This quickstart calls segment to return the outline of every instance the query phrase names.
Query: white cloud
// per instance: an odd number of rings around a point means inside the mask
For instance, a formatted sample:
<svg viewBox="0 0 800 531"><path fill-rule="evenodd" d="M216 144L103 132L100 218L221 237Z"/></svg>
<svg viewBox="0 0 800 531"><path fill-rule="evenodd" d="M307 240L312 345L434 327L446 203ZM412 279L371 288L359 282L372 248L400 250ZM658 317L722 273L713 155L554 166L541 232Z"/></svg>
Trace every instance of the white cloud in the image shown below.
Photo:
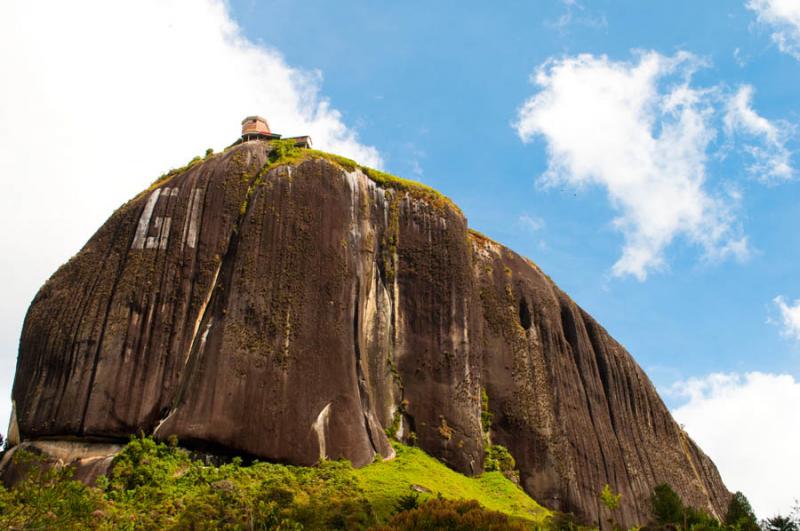
<svg viewBox="0 0 800 531"><path fill-rule="evenodd" d="M554 21L545 21L545 24L557 30L562 33L565 33L568 27L574 25L581 26L592 29L607 29L608 25L607 19L605 15L596 15L588 12L585 6L576 0L560 0L564 7L564 11L559 18Z"/></svg>
<svg viewBox="0 0 800 531"><path fill-rule="evenodd" d="M746 150L754 157L754 163L748 168L750 173L763 182L776 182L788 180L794 177L794 169L791 164L791 154L786 145L789 125L774 123L757 114L753 109L751 105L753 89L751 85L743 85L727 100L724 118L725 131L730 135L739 134L747 135L754 140L761 140L761 146L757 143L751 143L744 146Z"/></svg>
<svg viewBox="0 0 800 531"><path fill-rule="evenodd" d="M743 53L739 47L734 49L733 54L734 61L735 61L739 67L743 68L747 65L748 59L743 54Z"/></svg>
<svg viewBox="0 0 800 531"><path fill-rule="evenodd" d="M0 300L0 424L5 416L22 317L36 290L57 267L75 252L117 206L151 183L162 172L204 152L206 147L223 148L238 137L241 117L256 113L266 116L274 130L286 134L311 134L316 147L337 152L376 167L382 163L377 150L361 143L341 115L320 93L321 74L290 67L277 51L245 39L223 0L190 0L119 2L92 0L77 2L5 2L0 23L0 173L3 184L0 207L3 296Z"/></svg>
<svg viewBox="0 0 800 531"><path fill-rule="evenodd" d="M793 173L780 128L755 113L750 106L751 88L747 86L730 96L722 86L699 88L692 85L692 75L705 63L695 56L683 51L669 58L653 51L640 53L635 62L619 62L588 54L549 60L537 70L532 80L540 89L520 107L515 128L524 142L540 136L546 140L549 165L540 182L547 185L564 184L576 187L599 185L606 189L612 206L620 213L613 223L625 238L622 255L611 270L617 276L632 275L643 281L649 272L666 267L665 250L679 235L703 248L705 259L747 258L748 245L734 214L740 194L715 194L708 190L707 174L708 153L720 129L720 114L728 109L726 134L743 133L753 142L745 148L757 158L752 171L760 170L759 179L785 179Z"/></svg>
<svg viewBox="0 0 800 531"><path fill-rule="evenodd" d="M672 387L671 394L683 397L689 401L672 411L675 419L684 425L688 433L715 462L728 489L745 492L759 518L789 513L794 500L800 498L800 485L797 480L800 474L800 382L787 374L769 374L754 372L745 374L712 374L704 378L679 382Z"/></svg>
<svg viewBox="0 0 800 531"><path fill-rule="evenodd" d="M544 220L537 216L531 216L527 214L522 214L518 219L519 224L527 230L533 233L537 232L544 228L545 224Z"/></svg>
<svg viewBox="0 0 800 531"><path fill-rule="evenodd" d="M800 341L800 299L794 301L794 303L787 303L783 296L776 296L773 301L780 311L780 322L778 323L782 328L782 334L787 337Z"/></svg>
<svg viewBox="0 0 800 531"><path fill-rule="evenodd" d="M702 246L709 257L721 257L728 254L746 255L746 243L736 229L728 204L722 199L711 196L704 188L707 145L715 138L716 131L709 123L713 111L706 90L692 88L689 83L693 73L702 63L694 56L683 51L671 58L650 51L641 54L636 63L610 61L606 56L582 55L549 61L539 68L534 79L541 90L525 102L518 114L517 132L525 142L540 134L546 139L550 165L541 180L547 184L563 183L577 187L595 184L606 187L611 202L620 213L613 223L626 237L622 256L612 268L615 275L632 275L643 281L650 270L665 267L664 250L677 235L683 235ZM660 84L668 80L673 83L663 90Z"/></svg>
<svg viewBox="0 0 800 531"><path fill-rule="evenodd" d="M796 0L749 0L745 5L755 12L759 21L771 27L773 31L772 38L782 52L790 54L800 60L800 3Z"/></svg>

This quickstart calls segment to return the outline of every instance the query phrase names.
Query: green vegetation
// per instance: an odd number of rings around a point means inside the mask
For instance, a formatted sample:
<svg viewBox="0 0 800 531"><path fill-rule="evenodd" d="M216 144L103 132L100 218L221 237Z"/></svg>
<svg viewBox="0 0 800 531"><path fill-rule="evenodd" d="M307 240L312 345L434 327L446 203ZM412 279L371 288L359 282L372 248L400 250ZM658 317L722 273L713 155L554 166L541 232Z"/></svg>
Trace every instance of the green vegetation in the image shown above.
<svg viewBox="0 0 800 531"><path fill-rule="evenodd" d="M175 176L188 170L211 156L212 156L213 150L210 154L208 149L205 154L205 158L200 156L196 156L183 166L171 169L157 178L148 188L145 192L149 192L159 187L167 182Z"/></svg>
<svg viewBox="0 0 800 531"><path fill-rule="evenodd" d="M0 487L0 529L59 528L80 529L368 529L385 525L384 529L411 529L415 522L485 522L484 529L534 527L552 516L497 471L472 478L460 475L418 449L395 444L396 458L354 469L345 461L325 461L312 468L257 462L244 466L239 458L218 467L194 460L174 441L158 443L149 438L134 438L115 459L110 476L99 478L94 488L73 480L70 468L42 467L38 457L18 451L14 457L16 464L27 471L27 479L11 490Z"/></svg>
<svg viewBox="0 0 800 531"><path fill-rule="evenodd" d="M490 238L481 232L471 228L468 228L468 237L470 236L484 244L490 244L501 245L494 240Z"/></svg>
<svg viewBox="0 0 800 531"><path fill-rule="evenodd" d="M397 501L413 492L412 487L420 490L420 502L440 496L446 499L460 499L475 500L489 510L498 511L520 520L541 523L552 513L533 500L521 489L500 472L488 472L476 477L467 477L448 468L442 463L419 449L395 443L396 459L375 463L354 471L362 489L372 505L378 518L384 522L393 512Z"/></svg>
<svg viewBox="0 0 800 531"><path fill-rule="evenodd" d="M749 502L742 492L738 491L731 498L725 518L725 524L734 527L738 530L743 531L757 531L760 529L753 511Z"/></svg>
<svg viewBox="0 0 800 531"><path fill-rule="evenodd" d="M762 528L766 531L800 531L800 525L790 517L779 515L765 520L762 524Z"/></svg>
<svg viewBox="0 0 800 531"><path fill-rule="evenodd" d="M756 531L760 529L747 499L741 492L737 492L731 499L724 523L722 523L702 509L684 505L677 493L667 483L656 486L650 498L652 520L645 528L649 530L690 530L694 531L715 530L746 531Z"/></svg>
<svg viewBox="0 0 800 531"><path fill-rule="evenodd" d="M71 468L44 468L39 466L40 459L31 453L18 453L14 457L16 465L28 470L28 479L12 490L7 490L0 485L0 529L44 529L89 527L95 519L95 514L104 504L102 493L71 479Z"/></svg>
<svg viewBox="0 0 800 531"><path fill-rule="evenodd" d="M668 484L664 483L655 487L650 499L653 522L662 525L666 524L683 522L684 507L680 498Z"/></svg>
<svg viewBox="0 0 800 531"><path fill-rule="evenodd" d="M501 512L489 511L473 500L457 500L433 499L420 506L400 513L393 517L388 524L380 529L385 530L438 530L442 529L455 530L495 530L499 531L512 530L523 530L529 527L520 522L516 522Z"/></svg>
<svg viewBox="0 0 800 531"><path fill-rule="evenodd" d="M253 184L258 184L268 171L280 165L289 165L296 166L309 159L325 159L348 171L359 169L380 187L406 192L413 197L423 199L437 208L448 208L460 213L460 209L448 198L434 189L424 184L361 165L350 159L334 154L312 149L298 148L293 140L279 139L269 141L271 150L268 156L268 163L262 168ZM213 157L214 153L212 148L207 148L204 157L198 156L179 168L174 168L158 177L148 188L145 192L149 192L163 185L175 176L190 169L197 164Z"/></svg>
<svg viewBox="0 0 800 531"><path fill-rule="evenodd" d="M271 148L269 169L278 165L296 165L306 160L316 158L322 158L334 163L347 171L354 171L359 168L369 178L378 185L384 188L388 188L407 192L414 197L425 199L434 206L441 208L446 206L460 212L459 208L448 198L431 187L415 181L404 179L388 173L361 165L350 159L338 155L317 150L300 148L296 147L292 140L274 140L270 142Z"/></svg>
<svg viewBox="0 0 800 531"><path fill-rule="evenodd" d="M482 428L484 433L488 433L491 427L493 416L489 409L489 402L488 395L484 386L481 389L481 418Z"/></svg>
<svg viewBox="0 0 800 531"><path fill-rule="evenodd" d="M498 471L503 473L506 477L517 483L519 482L519 473L516 469L516 462L514 458L507 448L502 445L492 444L490 433L492 422L494 417L489 408L489 398L485 388L481 387L481 423L483 435L484 455L484 471L489 472Z"/></svg>
<svg viewBox="0 0 800 531"><path fill-rule="evenodd" d="M602 505L609 511L612 516L608 520L608 521L612 529L616 529L619 527L612 515L620 508L622 497L621 493L614 494L609 484L605 484L599 495L599 499Z"/></svg>
<svg viewBox="0 0 800 531"><path fill-rule="evenodd" d="M516 464L515 460L506 447L499 445L487 445L485 449L484 468L487 472L492 471L497 471L515 474Z"/></svg>
<svg viewBox="0 0 800 531"><path fill-rule="evenodd" d="M403 400L394 412L391 425L385 429L386 435L391 439L395 439L402 423L403 415L405 412L408 405L408 400ZM396 374L396 369L391 358L389 358L388 363L390 366L390 370L394 371L392 375ZM397 379L399 380L399 375L397 375Z"/></svg>

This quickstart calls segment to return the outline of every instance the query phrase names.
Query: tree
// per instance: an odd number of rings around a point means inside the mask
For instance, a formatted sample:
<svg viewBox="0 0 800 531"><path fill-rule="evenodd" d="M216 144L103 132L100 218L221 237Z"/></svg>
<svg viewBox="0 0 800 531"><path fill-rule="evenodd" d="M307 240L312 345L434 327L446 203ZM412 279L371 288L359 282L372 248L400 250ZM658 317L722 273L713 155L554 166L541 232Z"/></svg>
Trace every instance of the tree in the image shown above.
<svg viewBox="0 0 800 531"><path fill-rule="evenodd" d="M675 491L666 482L656 486L650 499L652 515L655 523L661 524L678 523L683 523L684 507L682 501Z"/></svg>
<svg viewBox="0 0 800 531"><path fill-rule="evenodd" d="M420 497L418 492L413 491L409 494L400 496L395 504L395 512L400 513L398 512L409 511L415 509L420 505Z"/></svg>
<svg viewBox="0 0 800 531"><path fill-rule="evenodd" d="M689 530L696 531L715 530L721 528L719 521L702 509L691 507L685 507L685 513L684 528Z"/></svg>
<svg viewBox="0 0 800 531"><path fill-rule="evenodd" d="M738 491L731 498L725 518L725 524L736 528L742 531L760 531L755 515L749 502L742 492Z"/></svg>
<svg viewBox="0 0 800 531"><path fill-rule="evenodd" d="M765 520L762 524L763 531L800 531L797 523L792 518L779 515Z"/></svg>
<svg viewBox="0 0 800 531"><path fill-rule="evenodd" d="M484 470L488 472L492 471L511 472L515 470L516 464L514 459L508 449L500 445L490 445L485 448L485 457Z"/></svg>
<svg viewBox="0 0 800 531"><path fill-rule="evenodd" d="M523 524L510 520L506 514L485 509L475 500L451 500L434 498L427 501L416 508L399 513L392 517L385 527L381 528L387 531L408 531L444 529L451 530L466 530L470 529L493 530L517 530L521 531L527 528Z"/></svg>

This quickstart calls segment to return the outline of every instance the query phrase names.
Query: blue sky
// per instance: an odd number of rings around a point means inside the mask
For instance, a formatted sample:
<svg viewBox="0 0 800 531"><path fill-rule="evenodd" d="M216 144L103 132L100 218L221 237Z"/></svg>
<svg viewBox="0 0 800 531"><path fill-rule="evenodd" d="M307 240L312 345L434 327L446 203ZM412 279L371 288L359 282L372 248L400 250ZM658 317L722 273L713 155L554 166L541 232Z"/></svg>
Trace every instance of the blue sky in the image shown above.
<svg viewBox="0 0 800 531"><path fill-rule="evenodd" d="M799 373L800 353L796 343L781 336L781 328L766 321L780 317L772 301L775 296L800 297L800 278L795 265L800 257L800 195L794 182L764 186L747 174L737 153L707 166L710 191L735 182L743 194L737 217L752 248L748 260L702 261L703 250L681 237L666 249L666 270L649 274L646 281L610 275L624 241L611 224L616 214L601 186L544 188L535 184L548 165L545 143L541 137L525 145L512 125L523 102L537 90L528 78L546 60L582 53L605 54L613 61L636 61L636 50L654 50L668 57L680 50L691 52L709 63L692 78L698 87L753 85L753 108L766 119L800 122L800 63L773 44L770 27L757 24L755 13L742 3L729 1L627 2L506 2L502 8L487 2L335 2L309 3L232 1L230 9L248 37L280 50L290 64L324 73L324 91L364 141L378 148L389 171L424 181L454 198L469 219L470 225L536 261L563 288L629 348L658 384L667 385L676 379L722 371L760 371ZM542 226L538 231L520 219L526 216ZM796 149L796 137L786 143Z"/></svg>
<svg viewBox="0 0 800 531"><path fill-rule="evenodd" d="M8 258L0 266L6 292L0 303L0 392L9 396L23 314L38 288L55 269L77 251L111 212L163 173L211 147L222 149L237 137L239 120L247 114L264 114L278 133L312 135L317 146L428 184L456 200L473 227L530 258L626 346L653 379L677 419L717 463L729 488L745 490L760 516L787 510L800 493L793 478L800 472L800 302L800 188L800 139L800 4L796 0L652 1L535 0L498 3L465 1L422 2L198 0L119 2L84 0L76 2L4 0L0 26L0 174L5 192L0 198L0 251ZM122 127L112 136L103 125L111 116ZM779 424L784 437L763 437Z"/></svg>

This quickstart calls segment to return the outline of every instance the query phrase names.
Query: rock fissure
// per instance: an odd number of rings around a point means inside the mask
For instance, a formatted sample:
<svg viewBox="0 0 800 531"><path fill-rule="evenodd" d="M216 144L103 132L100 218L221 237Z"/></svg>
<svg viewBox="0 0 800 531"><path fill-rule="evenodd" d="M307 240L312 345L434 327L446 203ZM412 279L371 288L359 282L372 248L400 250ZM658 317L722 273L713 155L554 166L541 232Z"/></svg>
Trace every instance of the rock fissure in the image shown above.
<svg viewBox="0 0 800 531"><path fill-rule="evenodd" d="M93 394L100 356L104 340L109 317L118 285L125 267L128 254L134 240L128 240L124 248L123 254L116 272L113 278L110 291L103 315L103 319L91 367L86 398L83 408L83 413L81 417L79 431L79 435L86 435L85 428L88 410ZM118 231L123 227L117 226Z"/></svg>
<svg viewBox="0 0 800 531"><path fill-rule="evenodd" d="M361 282L357 277L355 284L355 300L353 304L353 348L359 401L363 418L365 432L373 452L377 454L379 450L373 438L371 426L370 415L371 408L367 383L362 364L361 348L360 344L361 330L359 321L360 307L360 288Z"/></svg>
<svg viewBox="0 0 800 531"><path fill-rule="evenodd" d="M198 312L187 351L184 357L183 366L178 376L178 388L172 403L172 408L158 423L158 428L162 427L165 422L180 405L191 383L200 363L199 359L203 353L206 339L213 325L213 316L209 312L209 308L216 309L215 304L220 292L225 296L230 291L222 288L230 283L230 272L226 271L220 279L220 275L225 265L231 263L231 257L235 256L238 246L241 229L251 206L250 200L255 188L261 181L264 168L269 167L268 162L249 179L243 202L239 209L238 216L230 234L227 248L223 255L219 258L208 289ZM200 337L200 343L196 342L200 328L204 330Z"/></svg>

